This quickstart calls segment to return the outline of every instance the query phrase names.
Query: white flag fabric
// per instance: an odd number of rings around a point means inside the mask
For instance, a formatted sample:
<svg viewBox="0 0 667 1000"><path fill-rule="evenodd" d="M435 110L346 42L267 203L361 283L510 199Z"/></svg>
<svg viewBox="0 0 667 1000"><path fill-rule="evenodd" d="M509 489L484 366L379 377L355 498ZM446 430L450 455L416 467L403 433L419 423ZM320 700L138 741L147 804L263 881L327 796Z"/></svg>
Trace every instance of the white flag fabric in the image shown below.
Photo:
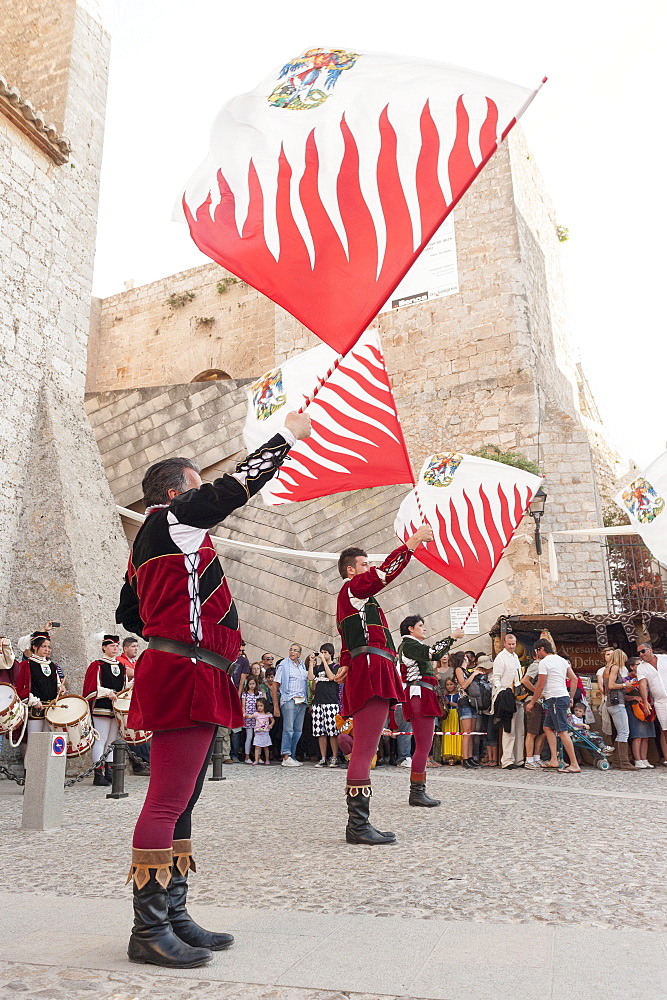
<svg viewBox="0 0 667 1000"><path fill-rule="evenodd" d="M520 116L536 91L475 72L417 58L330 48L312 48L277 65L253 91L230 99L213 122L209 155L188 181L181 202L194 241L204 253L281 305L338 352L346 353L375 317L439 227Z"/></svg>
<svg viewBox="0 0 667 1000"><path fill-rule="evenodd" d="M667 565L667 516L665 512L667 493L667 450L639 476L631 483L617 494L615 501L627 515L655 559Z"/></svg>
<svg viewBox="0 0 667 1000"><path fill-rule="evenodd" d="M415 553L416 558L477 601L484 589L542 481L539 476L498 462L453 452L444 452L430 456L423 465L417 484L401 504L395 523L396 534L403 541L410 537L425 520L433 529L434 539L426 545L420 545Z"/></svg>
<svg viewBox="0 0 667 1000"><path fill-rule="evenodd" d="M367 331L326 380L308 407L312 428L311 437L295 444L282 468L262 490L263 501L272 505L317 498L340 492L376 486L410 483L414 480L377 332ZM255 381L249 388L244 440L249 451L257 448L281 428L286 414L301 407L325 378L339 356L327 345L320 345L290 359Z"/></svg>

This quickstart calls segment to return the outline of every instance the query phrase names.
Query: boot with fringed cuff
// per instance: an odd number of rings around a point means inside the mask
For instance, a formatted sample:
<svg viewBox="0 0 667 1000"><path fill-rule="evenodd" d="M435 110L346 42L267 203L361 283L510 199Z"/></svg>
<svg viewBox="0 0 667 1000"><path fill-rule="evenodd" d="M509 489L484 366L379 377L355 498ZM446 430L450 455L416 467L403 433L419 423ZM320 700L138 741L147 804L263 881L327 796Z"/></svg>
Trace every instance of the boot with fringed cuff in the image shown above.
<svg viewBox="0 0 667 1000"><path fill-rule="evenodd" d="M232 934L207 931L196 923L187 912L188 871L196 872L196 865L192 855L192 845L190 839L173 841L173 866L168 890L168 916L174 933L180 940L193 947L219 951L229 948L235 942Z"/></svg>
<svg viewBox="0 0 667 1000"><path fill-rule="evenodd" d="M346 797L348 812L348 821L346 829L346 841L351 844L376 845L391 844L397 842L394 832L379 832L369 823L370 804L372 793L370 781L367 782L358 782L346 785Z"/></svg>
<svg viewBox="0 0 667 1000"><path fill-rule="evenodd" d="M132 881L133 886L134 923L128 947L128 956L131 962L152 964L170 968L195 968L206 964L213 958L211 949L200 947L192 947L174 933L169 916L169 888L174 868L172 849L132 849L132 862L126 884Z"/></svg>
<svg viewBox="0 0 667 1000"><path fill-rule="evenodd" d="M428 796L425 790L426 784L426 772L411 772L410 781L409 805L414 806L433 807L440 806L441 802Z"/></svg>

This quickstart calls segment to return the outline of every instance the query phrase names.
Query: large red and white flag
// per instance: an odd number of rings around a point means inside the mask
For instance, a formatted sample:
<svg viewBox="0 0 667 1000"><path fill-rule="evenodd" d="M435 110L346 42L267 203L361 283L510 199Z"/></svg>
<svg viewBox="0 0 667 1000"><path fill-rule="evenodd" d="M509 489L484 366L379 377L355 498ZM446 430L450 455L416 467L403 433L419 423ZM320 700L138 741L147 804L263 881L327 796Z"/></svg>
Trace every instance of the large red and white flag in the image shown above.
<svg viewBox="0 0 667 1000"><path fill-rule="evenodd" d="M315 47L275 68L252 92L228 100L214 121L208 157L187 183L181 202L195 243L206 254L282 306L340 354L352 348L536 93L506 81L427 60Z"/></svg>
<svg viewBox="0 0 667 1000"><path fill-rule="evenodd" d="M542 482L539 476L493 461L453 452L431 455L422 467L417 485L401 504L395 523L396 534L403 541L410 537L425 520L433 529L434 539L426 545L420 545L415 553L417 559L477 601L484 589Z"/></svg>
<svg viewBox="0 0 667 1000"><path fill-rule="evenodd" d="M244 442L251 451L269 439L283 425L286 412L302 407L317 385L321 387L308 406L312 429L310 438L297 442L279 472L262 491L265 502L274 505L317 498L340 492L376 486L413 483L414 479L377 332L367 331L348 354L341 359L327 345L320 345L285 362L254 382L248 390L248 412L244 429ZM322 382L338 360L338 367Z"/></svg>

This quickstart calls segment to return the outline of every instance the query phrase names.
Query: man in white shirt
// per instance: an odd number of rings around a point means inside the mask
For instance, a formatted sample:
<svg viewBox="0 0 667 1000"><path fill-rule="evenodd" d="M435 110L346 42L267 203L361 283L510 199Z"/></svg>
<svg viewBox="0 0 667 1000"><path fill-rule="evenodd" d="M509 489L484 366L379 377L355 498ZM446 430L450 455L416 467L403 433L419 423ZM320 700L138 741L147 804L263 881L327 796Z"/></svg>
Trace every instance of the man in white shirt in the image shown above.
<svg viewBox="0 0 667 1000"><path fill-rule="evenodd" d="M556 654L548 641L540 639L535 645L535 655L539 663L537 682L533 696L526 706L526 712L531 712L538 699L544 696L544 704L547 711L544 727L551 753L551 757L548 763L541 765L545 768L558 770L562 773L579 773L580 769L568 729L567 713L573 701L578 682L576 675L567 660ZM570 760L570 765L560 769L557 751L557 733Z"/></svg>
<svg viewBox="0 0 667 1000"><path fill-rule="evenodd" d="M504 638L503 648L497 655L493 663L492 682L494 701L496 696L501 690L509 688L517 690L521 682L521 663L516 653L516 636L511 633L507 633ZM512 718L511 729L509 733L500 730L500 738L502 742L501 768L506 769L512 769L522 766L524 762L524 705L517 701L517 709Z"/></svg>
<svg viewBox="0 0 667 1000"><path fill-rule="evenodd" d="M639 681L640 691L646 712L650 712L649 691L651 696L661 730L661 742L663 757L663 764L667 767L667 654L654 654L651 642L639 641L637 651L642 660L637 669L637 677Z"/></svg>

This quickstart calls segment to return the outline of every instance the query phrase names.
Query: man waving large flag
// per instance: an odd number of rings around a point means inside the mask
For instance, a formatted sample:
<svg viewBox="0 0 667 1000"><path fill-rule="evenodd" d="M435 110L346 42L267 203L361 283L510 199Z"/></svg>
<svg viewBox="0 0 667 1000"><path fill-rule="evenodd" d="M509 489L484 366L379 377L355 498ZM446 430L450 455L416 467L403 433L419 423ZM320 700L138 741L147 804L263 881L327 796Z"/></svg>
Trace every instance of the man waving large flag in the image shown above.
<svg viewBox="0 0 667 1000"><path fill-rule="evenodd" d="M227 101L213 124L209 156L187 183L181 203L194 241L204 253L284 307L337 352L344 353L354 345L533 97L535 92L495 78L425 60L335 48L312 48L297 56L289 56L252 91Z"/></svg>

